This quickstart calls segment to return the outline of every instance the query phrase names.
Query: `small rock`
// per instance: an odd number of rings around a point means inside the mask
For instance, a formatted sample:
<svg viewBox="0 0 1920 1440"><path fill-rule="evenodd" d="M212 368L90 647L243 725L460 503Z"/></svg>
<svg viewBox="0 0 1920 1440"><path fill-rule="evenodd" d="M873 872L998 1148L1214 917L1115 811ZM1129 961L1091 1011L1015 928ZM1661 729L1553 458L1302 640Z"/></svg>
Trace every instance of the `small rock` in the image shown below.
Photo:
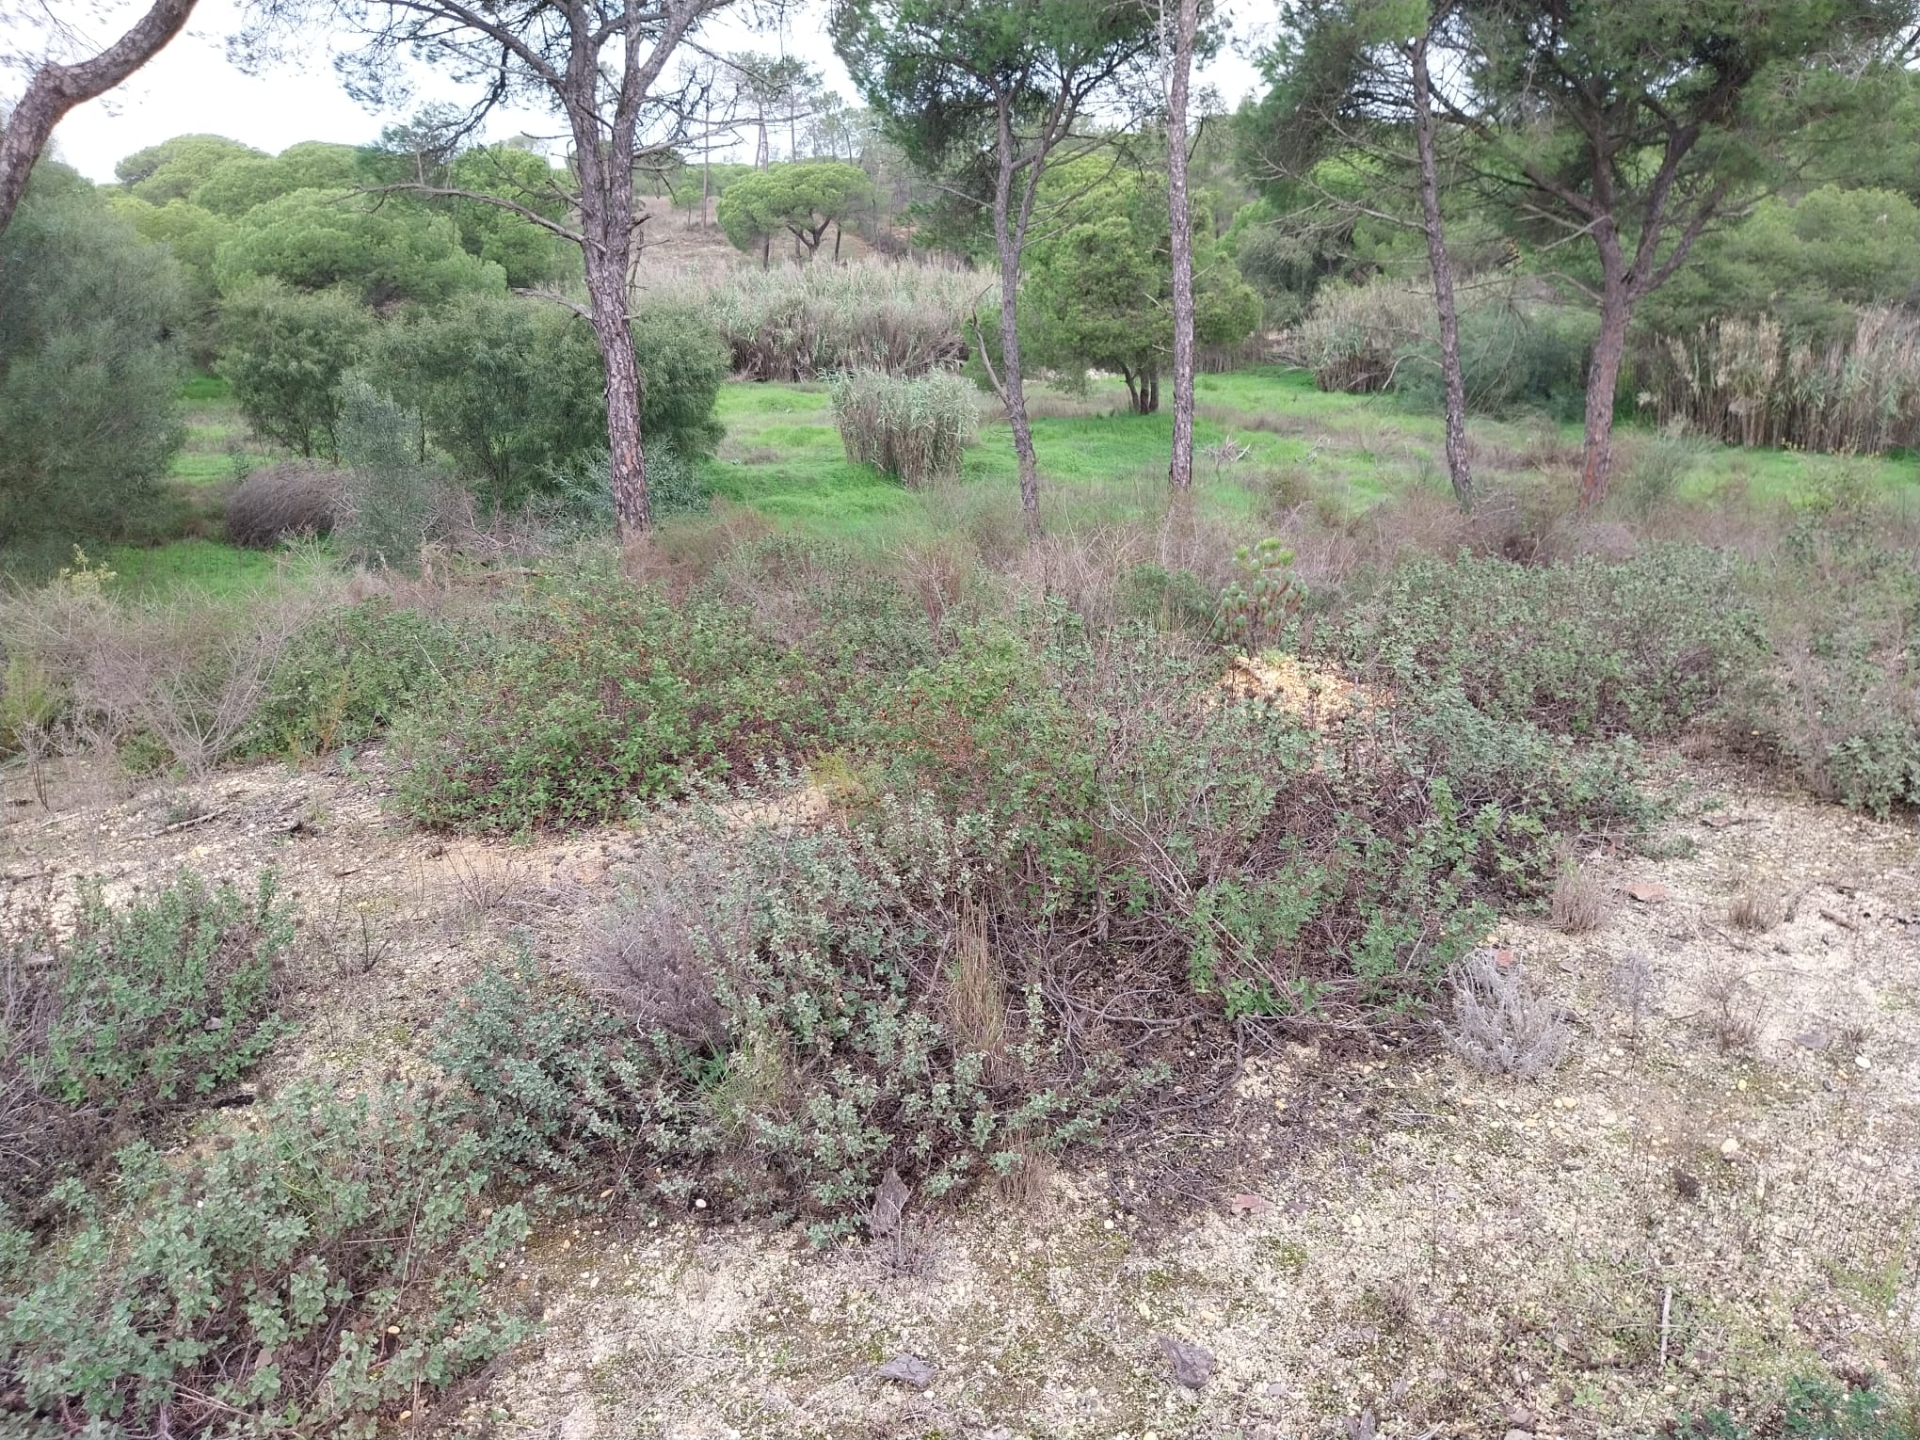
<svg viewBox="0 0 1920 1440"><path fill-rule="evenodd" d="M1510 1426L1523 1431L1530 1429L1534 1421L1534 1415L1529 1406L1523 1403L1516 1403L1509 1411L1506 1417Z"/></svg>
<svg viewBox="0 0 1920 1440"><path fill-rule="evenodd" d="M1741 1148L1737 1139L1730 1137L1723 1141L1720 1147L1720 1152L1723 1158L1730 1161L1737 1157Z"/></svg>
<svg viewBox="0 0 1920 1440"><path fill-rule="evenodd" d="M1532 1432L1518 1428L1512 1428L1505 1432L1504 1440L1533 1440Z"/></svg>
<svg viewBox="0 0 1920 1440"><path fill-rule="evenodd" d="M1177 1382L1185 1388L1197 1390L1206 1384L1213 1372L1216 1362L1212 1353L1203 1347L1163 1333L1157 1336L1158 1343Z"/></svg>
<svg viewBox="0 0 1920 1440"><path fill-rule="evenodd" d="M1825 1032L1817 1030L1812 1030L1802 1033L1796 1037L1796 1043L1807 1049L1818 1051L1826 1049L1830 1043L1830 1038Z"/></svg>
<svg viewBox="0 0 1920 1440"><path fill-rule="evenodd" d="M1870 1070L1872 1067L1872 1063L1869 1057L1865 1055L1857 1055L1855 1061L1856 1066L1862 1070Z"/></svg>
<svg viewBox="0 0 1920 1440"><path fill-rule="evenodd" d="M937 1371L930 1364L911 1354L903 1353L895 1356L877 1368L875 1374L879 1378L896 1382L924 1391L934 1380Z"/></svg>

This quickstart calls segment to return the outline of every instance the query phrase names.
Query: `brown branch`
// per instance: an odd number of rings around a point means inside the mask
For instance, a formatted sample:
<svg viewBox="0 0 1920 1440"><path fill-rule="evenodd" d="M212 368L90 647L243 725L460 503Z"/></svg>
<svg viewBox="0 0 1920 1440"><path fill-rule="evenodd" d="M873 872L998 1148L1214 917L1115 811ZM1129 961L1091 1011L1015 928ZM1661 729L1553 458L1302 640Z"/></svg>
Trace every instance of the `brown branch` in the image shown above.
<svg viewBox="0 0 1920 1440"><path fill-rule="evenodd" d="M48 62L35 71L0 135L0 233L8 226L34 167L58 121L75 107L121 84L181 32L197 0L156 0L151 9L118 40L93 57L70 65Z"/></svg>
<svg viewBox="0 0 1920 1440"><path fill-rule="evenodd" d="M398 182L388 185L360 188L355 193L369 195L400 193L436 198L462 199L489 205L512 213L576 245L584 247L586 242L582 234L527 207L495 195L461 188L431 186L420 182Z"/></svg>

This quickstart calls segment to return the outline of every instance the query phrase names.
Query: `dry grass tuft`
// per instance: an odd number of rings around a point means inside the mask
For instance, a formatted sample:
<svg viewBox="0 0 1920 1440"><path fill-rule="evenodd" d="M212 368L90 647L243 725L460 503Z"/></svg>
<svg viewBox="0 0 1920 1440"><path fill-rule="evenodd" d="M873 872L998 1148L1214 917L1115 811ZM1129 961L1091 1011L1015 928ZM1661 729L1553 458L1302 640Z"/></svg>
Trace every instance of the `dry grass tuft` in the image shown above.
<svg viewBox="0 0 1920 1440"><path fill-rule="evenodd" d="M1531 985L1523 965L1515 961L1503 964L1496 952L1478 949L1457 965L1453 974L1454 1016L1445 1033L1450 1047L1468 1064L1486 1073L1504 1074L1523 1079L1537 1079L1555 1069L1566 1054L1571 1033L1560 1011Z"/></svg>
<svg viewBox="0 0 1920 1440"><path fill-rule="evenodd" d="M1748 888L1735 896L1728 906L1728 922L1736 929L1756 933L1767 931L1781 923L1786 914L1786 907L1778 896L1767 894Z"/></svg>
<svg viewBox="0 0 1920 1440"><path fill-rule="evenodd" d="M1554 927L1567 934L1586 934L1600 929L1607 918L1610 896L1609 888L1583 865L1570 848L1560 851L1558 871L1550 899L1550 920Z"/></svg>
<svg viewBox="0 0 1920 1440"><path fill-rule="evenodd" d="M992 1066L1004 1058L1009 1023L1004 972L987 932L985 910L970 896L963 900L955 936L954 959L945 996L946 1017L959 1049L986 1057Z"/></svg>

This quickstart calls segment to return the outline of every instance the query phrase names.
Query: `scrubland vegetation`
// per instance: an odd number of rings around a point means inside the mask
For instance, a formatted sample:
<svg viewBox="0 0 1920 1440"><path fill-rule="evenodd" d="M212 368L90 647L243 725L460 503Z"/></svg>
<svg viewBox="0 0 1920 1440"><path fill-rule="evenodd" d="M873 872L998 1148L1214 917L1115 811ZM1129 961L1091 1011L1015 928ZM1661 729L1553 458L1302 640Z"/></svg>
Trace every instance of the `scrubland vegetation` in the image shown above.
<svg viewBox="0 0 1920 1440"><path fill-rule="evenodd" d="M1567 251L1539 196L1600 202L1553 145L1530 151L1474 109L1441 114L1454 297L1438 304L1397 111L1362 92L1407 59L1369 4L1288 7L1261 98L1189 135L1192 274L1176 274L1166 137L1088 104L1078 127L1029 137L1022 201L979 133L940 131L994 95L913 110L934 5L839 9L834 32L869 105L852 111L787 62L733 57L733 123L787 160L723 165L685 143L645 170L615 336L637 371L631 455L609 346L591 166L469 140L454 116L430 111L361 148L309 143L271 157L217 136L180 136L128 157L109 186L42 159L0 246L0 761L16 835L0 919L0 1409L26 1433L146 1436L469 1433L469 1404L540 1331L522 1275L537 1236L581 1223L627 1231L672 1216L884 1255L888 1276L919 1274L922 1218L1032 1203L1051 1182L1185 1136L1225 1140L1234 1089L1272 1057L1310 1055L1373 1095L1444 1064L1521 1093L1618 1033L1496 940L1513 923L1584 938L1663 888L1599 878L1670 856L1724 787L1772 787L1909 827L1920 808L1920 210L1868 117L1917 113L1907 17L1783 2L1744 69L1683 45L1655 113L1713 77L1735 88L1686 203L1718 183L1743 202L1708 214L1611 344L1614 258ZM439 973L404 1025L354 1050L318 1038L394 943L369 911L186 865L157 889L25 860L86 789L163 798L151 840L222 822L221 786L248 770L334 778L439 857L620 844L618 883L556 922L525 923L513 882L465 872L485 955ZM1479 1432L1896 1437L1916 1434L1912 1338L1828 1340L1671 1313L1670 1283L1656 1325L1578 1371L1605 1401L1515 1379L1528 1400L1388 1386L1308 1415L1327 1434ZM1092 94L1154 85L1152 26L1065 7ZM1719 975L1692 1023L1747 1089L1771 1089L1743 974ZM1439 6L1426 42L1486 47L1488 88L1517 51L1509 6ZM1713 934L1755 956L1804 898L1742 888ZM1679 38L1578 7L1595 64ZM1638 1045L1651 972L1643 955L1609 978ZM1373 1333L1412 1328L1413 1300L1368 1294ZM1911 1297L1910 1257L1861 1257L1892 1276L1882 1319ZM1859 22L1845 66L1802 32ZM1180 296L1200 358L1198 378L1173 365ZM1040 24L968 44L1066 45ZM1167 459L1192 422L1191 486ZM332 819L303 812L276 835L324 833ZM1008 241L1008 203L1045 221Z"/></svg>

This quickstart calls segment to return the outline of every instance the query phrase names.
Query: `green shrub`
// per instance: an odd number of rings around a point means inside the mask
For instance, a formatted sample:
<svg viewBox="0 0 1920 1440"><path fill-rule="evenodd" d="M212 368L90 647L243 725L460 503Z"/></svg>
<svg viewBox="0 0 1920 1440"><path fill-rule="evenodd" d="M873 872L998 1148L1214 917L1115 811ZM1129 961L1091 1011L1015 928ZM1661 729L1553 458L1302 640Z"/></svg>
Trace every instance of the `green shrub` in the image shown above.
<svg viewBox="0 0 1920 1440"><path fill-rule="evenodd" d="M896 1167L922 1196L937 1197L1088 1137L1129 1091L1153 1077L1145 1066L1123 1081L1111 1056L1068 1057L1038 993L996 975L975 1010L955 1009L942 979L959 960L970 888L1008 851L978 816L945 823L926 808L885 802L857 826L801 833L701 813L641 875L650 886L613 919L608 949L637 963L597 969L598 1004L527 970L483 978L442 1029L437 1057L453 1076L494 1163L581 1189L617 1175L641 1177L678 1205L697 1198L717 1213L768 1212L809 1218L819 1240L857 1227L885 1171ZM685 994L663 1006L652 975L663 956L678 955L705 989L696 1024Z"/></svg>
<svg viewBox="0 0 1920 1440"><path fill-rule="evenodd" d="M82 883L71 938L58 942L46 916L22 911L0 916L0 966L8 1003L0 1036L0 1093L11 1102L0 1108L0 1148L9 1158L0 1199L38 1194L61 1168L94 1159L110 1125L135 1122L160 1110L201 1104L250 1070L282 1031L277 1013L283 958L292 938L292 920L276 900L270 873L250 899L228 885L210 889L196 875L184 874L149 900L112 905L98 882Z"/></svg>
<svg viewBox="0 0 1920 1440"><path fill-rule="evenodd" d="M382 393L421 418L431 442L450 457L457 476L495 510L519 504L543 487L547 471L605 443L604 373L592 329L566 309L551 303L508 295L468 294L384 328L365 376Z"/></svg>
<svg viewBox="0 0 1920 1440"><path fill-rule="evenodd" d="M433 706L421 708L396 728L400 803L408 815L429 826L502 832L604 822L618 815L630 799L676 793L699 771L721 773L785 749L822 728L826 711L799 659L754 634L748 616L731 606L703 602L676 607L657 591L590 575L562 586L545 587L507 616L508 630L487 662L449 684Z"/></svg>
<svg viewBox="0 0 1920 1440"><path fill-rule="evenodd" d="M430 699L477 661L485 643L473 627L376 598L345 609L325 611L299 632L272 670L266 692L240 744L245 753L311 757L365 742L386 731L412 704Z"/></svg>
<svg viewBox="0 0 1920 1440"><path fill-rule="evenodd" d="M75 538L124 536L160 513L164 498L158 484L181 440L176 394L183 367L170 339L186 316L180 271L163 245L144 243L76 172L49 159L36 166L21 205L0 240L4 314L0 314L0 545L12 565L22 541L35 540L55 566Z"/></svg>
<svg viewBox="0 0 1920 1440"><path fill-rule="evenodd" d="M174 1160L141 1143L121 1151L114 1214L101 1213L75 1185L60 1191L74 1213L60 1239L37 1256L16 1253L0 1324L0 1376L16 1413L47 1426L126 1435L326 1434L370 1440L395 1413L478 1368L529 1332L527 1324L496 1312L486 1282L526 1237L527 1225L519 1207L481 1208L487 1176L477 1139L449 1127L430 1101L395 1086L349 1101L322 1085L292 1085L255 1116L217 1131L210 1145Z"/></svg>
<svg viewBox="0 0 1920 1440"><path fill-rule="evenodd" d="M978 414L976 392L962 376L938 371L913 379L895 377L875 370L837 375L831 383L832 410L849 461L873 465L913 489L959 477L962 449L972 441Z"/></svg>
<svg viewBox="0 0 1920 1440"><path fill-rule="evenodd" d="M442 496L449 483L439 468L424 458L420 419L358 377L348 377L340 387L337 428L340 454L348 469L335 531L343 557L364 564L406 570L417 568L421 546L432 538L441 521Z"/></svg>
<svg viewBox="0 0 1920 1440"><path fill-rule="evenodd" d="M612 533L615 525L608 452L603 446L548 472L549 496L534 502L531 508L563 531L577 534ZM701 513L708 509L713 495L702 468L683 457L666 438L649 438L645 444L644 453L649 509L655 522L676 516Z"/></svg>
<svg viewBox="0 0 1920 1440"><path fill-rule="evenodd" d="M1331 647L1348 662L1416 697L1457 686L1473 705L1495 717L1530 720L1557 734L1667 736L1710 709L1731 681L1747 672L1762 654L1758 616L1741 595L1733 562L1703 547L1669 545L1620 563L1589 558L1536 568L1492 558L1415 558L1392 572L1378 593L1356 604L1332 629Z"/></svg>
<svg viewBox="0 0 1920 1440"><path fill-rule="evenodd" d="M249 1070L279 1032L275 1013L279 959L292 940L292 919L275 904L275 883L269 872L249 900L227 884L211 891L196 876L182 876L154 899L115 909L97 882L82 887L74 937L61 950L57 965L57 1000L47 1036L42 1082L66 1101L116 1109L141 1109L205 1096Z"/></svg>
<svg viewBox="0 0 1920 1440"><path fill-rule="evenodd" d="M1148 621L1165 630L1201 635L1210 634L1216 615L1218 598L1201 577L1185 569L1171 570L1151 562L1132 566L1121 576L1118 611L1126 619Z"/></svg>
<svg viewBox="0 0 1920 1440"><path fill-rule="evenodd" d="M688 462L714 453L725 433L715 416L719 388L728 376L728 355L711 317L697 306L657 300L638 309L631 326L637 366L643 381L642 428L644 436L665 440L675 454Z"/></svg>
<svg viewBox="0 0 1920 1440"><path fill-rule="evenodd" d="M221 307L218 373L230 382L233 396L252 429L261 437L286 446L307 457L337 454L336 427L341 415L341 380L365 353L373 328L372 316L349 296L334 292L308 293L290 290L273 281L259 281L229 295Z"/></svg>

